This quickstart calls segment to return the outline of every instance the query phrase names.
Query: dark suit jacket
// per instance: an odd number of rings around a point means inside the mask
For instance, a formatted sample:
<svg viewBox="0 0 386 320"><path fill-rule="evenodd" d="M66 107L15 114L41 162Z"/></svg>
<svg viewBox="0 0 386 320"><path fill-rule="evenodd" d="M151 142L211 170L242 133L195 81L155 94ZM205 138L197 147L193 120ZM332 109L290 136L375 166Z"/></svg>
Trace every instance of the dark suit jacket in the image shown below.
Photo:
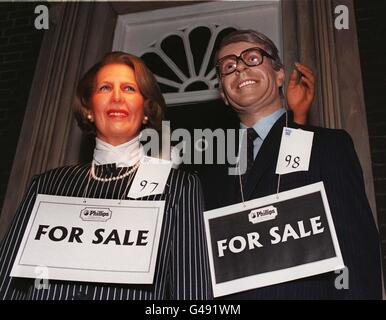
<svg viewBox="0 0 386 320"><path fill-rule="evenodd" d="M281 176L280 191L284 191L321 181L324 183L337 235L345 264L349 271L349 289L337 290L333 284L338 275L332 272L285 283L238 293L222 298L239 299L381 299L381 281L379 239L371 211L365 193L363 178L361 168L351 138L345 131L306 126L299 126L290 119L289 126L295 128L300 128L314 132L314 136L309 171L292 173ZM285 124L285 114L273 126L265 140L255 160L244 191L244 198L248 200L276 193L278 175L275 174L277 160L281 139L282 129ZM236 177L227 175L227 165L205 167L200 173L203 184L207 210L233 204L241 201L239 185Z"/></svg>

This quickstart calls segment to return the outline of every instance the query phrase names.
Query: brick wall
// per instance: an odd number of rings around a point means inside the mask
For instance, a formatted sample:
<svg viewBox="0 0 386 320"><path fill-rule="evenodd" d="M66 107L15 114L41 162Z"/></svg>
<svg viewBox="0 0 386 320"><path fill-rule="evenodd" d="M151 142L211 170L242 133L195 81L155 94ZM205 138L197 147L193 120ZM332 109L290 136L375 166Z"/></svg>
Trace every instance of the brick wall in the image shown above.
<svg viewBox="0 0 386 320"><path fill-rule="evenodd" d="M369 133L369 134L376 198L377 210L381 239L384 270L384 276L386 280L386 45L385 36L386 32L385 5L385 0L370 1L366 0L354 0L358 34L360 55L366 107Z"/></svg>
<svg viewBox="0 0 386 320"><path fill-rule="evenodd" d="M35 16L34 9L38 3L0 3L0 142L1 154L0 177L0 208L2 207L11 168L17 145L19 135L21 127L38 55L41 44L44 31L34 29L34 22Z"/></svg>

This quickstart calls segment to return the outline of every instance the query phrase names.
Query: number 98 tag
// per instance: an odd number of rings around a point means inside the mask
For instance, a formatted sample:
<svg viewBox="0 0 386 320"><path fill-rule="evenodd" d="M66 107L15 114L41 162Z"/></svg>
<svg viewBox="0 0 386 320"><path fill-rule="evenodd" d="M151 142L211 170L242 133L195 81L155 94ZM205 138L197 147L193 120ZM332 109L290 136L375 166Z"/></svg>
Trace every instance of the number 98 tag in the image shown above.
<svg viewBox="0 0 386 320"><path fill-rule="evenodd" d="M276 170L276 174L285 174L293 172L302 171L308 171L309 167L310 157L312 148L313 138L314 133L309 131L284 127L283 130L279 153L278 158Z"/></svg>

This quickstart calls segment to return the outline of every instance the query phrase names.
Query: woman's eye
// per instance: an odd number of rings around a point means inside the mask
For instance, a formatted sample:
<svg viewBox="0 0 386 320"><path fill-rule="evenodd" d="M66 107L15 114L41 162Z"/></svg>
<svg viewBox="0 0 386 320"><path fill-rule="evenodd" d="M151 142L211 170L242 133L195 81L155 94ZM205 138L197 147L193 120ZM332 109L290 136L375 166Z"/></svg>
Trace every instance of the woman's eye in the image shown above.
<svg viewBox="0 0 386 320"><path fill-rule="evenodd" d="M126 85L122 88L126 91L136 91L135 87L134 87L130 85Z"/></svg>
<svg viewBox="0 0 386 320"><path fill-rule="evenodd" d="M99 91L104 92L109 91L110 90L110 86L106 85L103 85L99 87Z"/></svg>

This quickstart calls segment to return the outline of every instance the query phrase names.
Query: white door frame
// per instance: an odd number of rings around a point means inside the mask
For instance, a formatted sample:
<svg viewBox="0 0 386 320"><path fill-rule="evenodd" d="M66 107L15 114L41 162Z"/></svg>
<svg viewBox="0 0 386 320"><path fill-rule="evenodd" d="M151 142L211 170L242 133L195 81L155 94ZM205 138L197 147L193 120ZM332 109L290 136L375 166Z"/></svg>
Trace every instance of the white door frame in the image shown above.
<svg viewBox="0 0 386 320"><path fill-rule="evenodd" d="M232 1L200 3L178 7L122 15L118 17L113 44L113 51L126 51L138 56L151 52L157 54L174 73L180 79L180 83L155 75L158 82L178 89L178 93L165 93L164 97L168 106L174 106L197 102L208 101L220 98L217 87L218 83L214 69L206 74L207 67L212 53L216 36L223 30L229 27L259 30L270 37L277 45L280 52L282 47L281 10L281 0L271 1L247 1L238 2ZM200 26L204 26L211 30L212 35L198 73L195 72L194 60L189 41L189 32ZM189 69L189 76L185 75L173 61L163 51L161 47L162 40L172 35L176 35L182 39ZM202 81L208 85L208 90L193 91L185 92L185 88L194 81Z"/></svg>

